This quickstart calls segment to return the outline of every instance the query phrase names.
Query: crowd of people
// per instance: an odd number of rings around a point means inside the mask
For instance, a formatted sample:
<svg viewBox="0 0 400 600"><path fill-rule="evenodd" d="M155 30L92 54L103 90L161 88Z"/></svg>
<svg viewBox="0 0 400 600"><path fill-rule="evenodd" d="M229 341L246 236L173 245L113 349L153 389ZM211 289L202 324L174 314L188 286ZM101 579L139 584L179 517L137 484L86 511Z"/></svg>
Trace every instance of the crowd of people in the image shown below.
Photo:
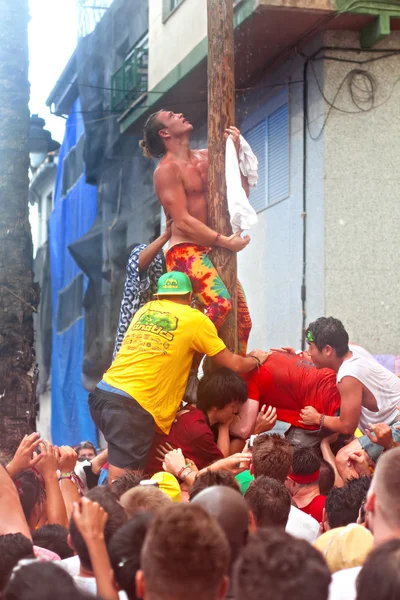
<svg viewBox="0 0 400 600"><path fill-rule="evenodd" d="M339 319L320 317L306 329L307 351L284 348L246 352L251 322L243 291L238 284L238 353L230 352L218 333L234 304L208 254L213 246L239 253L250 241L239 232L227 237L207 227L207 150L190 150L191 125L182 115L162 110L148 119L142 144L146 155L162 159L155 173L155 190L168 218L166 232L148 246L135 247L130 256L112 364L89 396L90 414L108 444L100 451L92 441L58 448L35 432L25 436L8 464L0 467L0 597L5 600L101 599L192 600L396 600L400 593L400 379L379 364L365 349L350 343L347 332ZM247 193L252 177L242 159L240 132L232 126L225 131L237 150L239 183ZM277 421L288 424L284 435L276 431ZM201 380L197 381L198 367L206 354ZM170 241L165 257L161 250Z"/></svg>

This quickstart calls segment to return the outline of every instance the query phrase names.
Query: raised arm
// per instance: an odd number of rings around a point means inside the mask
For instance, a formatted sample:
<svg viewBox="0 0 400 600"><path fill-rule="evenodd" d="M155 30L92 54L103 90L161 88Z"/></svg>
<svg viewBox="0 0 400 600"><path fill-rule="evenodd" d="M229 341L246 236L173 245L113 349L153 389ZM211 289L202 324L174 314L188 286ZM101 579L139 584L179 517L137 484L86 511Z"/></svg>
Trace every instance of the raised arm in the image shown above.
<svg viewBox="0 0 400 600"><path fill-rule="evenodd" d="M162 234L139 253L139 257L138 261L139 267L139 274L146 270L154 259L171 237L171 227L172 221L170 218L167 222L165 232Z"/></svg>
<svg viewBox="0 0 400 600"><path fill-rule="evenodd" d="M258 350L253 350L248 356L244 357L234 354L226 348L210 358L220 367L226 367L237 373L247 373L252 371L265 362L271 353Z"/></svg>
<svg viewBox="0 0 400 600"><path fill-rule="evenodd" d="M242 238L237 234L230 237L222 235L218 236L218 232L214 231L197 219L191 216L188 211L187 199L180 171L177 165L173 163L167 163L162 165L155 171L154 178L155 191L165 211L172 219L177 229L195 243L206 246L216 245L230 250L236 252L240 251L249 243L250 239L248 236Z"/></svg>
<svg viewBox="0 0 400 600"><path fill-rule="evenodd" d="M6 469L0 464L0 513L2 517L0 521L0 535L20 533L31 540L31 535L21 504L18 491Z"/></svg>

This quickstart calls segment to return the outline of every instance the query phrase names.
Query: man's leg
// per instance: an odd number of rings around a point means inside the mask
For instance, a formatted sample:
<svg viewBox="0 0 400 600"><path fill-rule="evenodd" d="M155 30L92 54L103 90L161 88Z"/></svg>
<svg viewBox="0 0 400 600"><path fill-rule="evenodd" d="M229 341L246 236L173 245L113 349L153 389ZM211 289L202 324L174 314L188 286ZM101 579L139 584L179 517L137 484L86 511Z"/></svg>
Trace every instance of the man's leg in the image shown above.
<svg viewBox="0 0 400 600"><path fill-rule="evenodd" d="M237 309L238 331L238 353L243 356L246 356L248 341L252 326L252 323L244 291L242 286L238 280L237 285Z"/></svg>
<svg viewBox="0 0 400 600"><path fill-rule="evenodd" d="M192 282L194 297L196 301L215 325L219 331L232 307L232 301L230 295L222 281L208 255L208 249L202 246L186 243L182 243L174 246L166 252L166 263L168 271L178 271L186 273Z"/></svg>
<svg viewBox="0 0 400 600"><path fill-rule="evenodd" d="M92 418L96 425L102 432L108 444L109 482L124 473L125 469L136 470L145 468L155 432L153 417L134 400L117 394L97 389L89 395L89 405Z"/></svg>

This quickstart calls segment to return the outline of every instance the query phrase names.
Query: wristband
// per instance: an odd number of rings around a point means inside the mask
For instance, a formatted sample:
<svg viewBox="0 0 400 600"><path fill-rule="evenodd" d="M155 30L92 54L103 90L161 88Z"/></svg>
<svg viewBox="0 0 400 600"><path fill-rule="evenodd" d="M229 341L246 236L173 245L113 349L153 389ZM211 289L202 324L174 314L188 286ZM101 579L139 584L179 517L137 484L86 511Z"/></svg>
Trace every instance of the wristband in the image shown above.
<svg viewBox="0 0 400 600"><path fill-rule="evenodd" d="M180 478L182 482L185 482L186 478L192 473L193 473L192 469L189 468L188 472L187 473L182 475L181 478Z"/></svg>
<svg viewBox="0 0 400 600"><path fill-rule="evenodd" d="M191 470L190 467L191 466L186 465L180 469L177 475L177 478L182 480L183 482L182 475L185 470Z"/></svg>
<svg viewBox="0 0 400 600"><path fill-rule="evenodd" d="M319 427L320 431L323 427L325 418L325 414L322 414L320 418L320 422Z"/></svg>
<svg viewBox="0 0 400 600"><path fill-rule="evenodd" d="M262 364L259 358L255 356L251 355L247 356L255 360L257 364L256 367L258 371L259 369L260 368Z"/></svg>
<svg viewBox="0 0 400 600"><path fill-rule="evenodd" d="M60 474L60 478L71 477L73 474L74 476L74 471L72 471L70 472L62 473Z"/></svg>
<svg viewBox="0 0 400 600"><path fill-rule="evenodd" d="M221 234L219 233L217 233L216 238L213 244L213 246L217 245L218 242L221 236Z"/></svg>

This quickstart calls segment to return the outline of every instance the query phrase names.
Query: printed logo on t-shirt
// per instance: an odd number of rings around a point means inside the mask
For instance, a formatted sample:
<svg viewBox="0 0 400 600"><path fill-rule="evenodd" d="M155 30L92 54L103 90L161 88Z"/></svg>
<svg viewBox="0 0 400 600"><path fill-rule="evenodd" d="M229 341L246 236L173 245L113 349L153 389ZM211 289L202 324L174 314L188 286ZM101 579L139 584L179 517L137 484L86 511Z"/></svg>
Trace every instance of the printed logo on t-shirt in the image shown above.
<svg viewBox="0 0 400 600"><path fill-rule="evenodd" d="M136 323L132 326L132 330L149 332L159 336L168 341L172 341L174 338L174 334L170 332L177 330L179 319L170 313L152 310L148 310L142 314Z"/></svg>

